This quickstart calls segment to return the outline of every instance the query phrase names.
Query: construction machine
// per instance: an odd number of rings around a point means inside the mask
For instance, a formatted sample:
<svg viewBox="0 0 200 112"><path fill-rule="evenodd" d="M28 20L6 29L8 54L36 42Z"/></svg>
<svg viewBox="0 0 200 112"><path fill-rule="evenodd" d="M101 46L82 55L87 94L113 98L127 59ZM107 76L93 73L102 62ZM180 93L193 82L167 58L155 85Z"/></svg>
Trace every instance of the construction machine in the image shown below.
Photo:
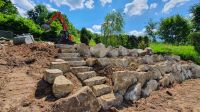
<svg viewBox="0 0 200 112"><path fill-rule="evenodd" d="M68 31L68 27L66 23L65 19L62 15L61 12L56 12L50 19L46 24L42 25L42 28L46 30L46 32L50 31L51 27L50 26L51 23L57 19L59 19L59 20L62 25L63 29L60 33L61 33L61 38L58 43L61 44L71 44L75 43L71 40L73 40L72 33L71 35Z"/></svg>

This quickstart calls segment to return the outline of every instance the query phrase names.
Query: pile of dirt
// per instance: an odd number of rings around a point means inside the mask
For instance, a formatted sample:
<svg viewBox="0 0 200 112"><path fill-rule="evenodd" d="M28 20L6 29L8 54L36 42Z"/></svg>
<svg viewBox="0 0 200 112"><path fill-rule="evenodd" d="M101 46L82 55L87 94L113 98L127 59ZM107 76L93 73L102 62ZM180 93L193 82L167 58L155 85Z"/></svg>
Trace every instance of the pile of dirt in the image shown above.
<svg viewBox="0 0 200 112"><path fill-rule="evenodd" d="M28 44L30 45L25 44L19 45L13 45L9 44L3 47L5 48L0 51L3 53L0 53L0 65L8 66L13 68L20 67L28 66L31 68L30 71L33 71L37 73L40 73L44 70L41 70L41 68L45 68L49 67L50 63L54 58L56 55L58 51L58 49L54 47L54 46L47 43L37 42L38 43Z"/></svg>

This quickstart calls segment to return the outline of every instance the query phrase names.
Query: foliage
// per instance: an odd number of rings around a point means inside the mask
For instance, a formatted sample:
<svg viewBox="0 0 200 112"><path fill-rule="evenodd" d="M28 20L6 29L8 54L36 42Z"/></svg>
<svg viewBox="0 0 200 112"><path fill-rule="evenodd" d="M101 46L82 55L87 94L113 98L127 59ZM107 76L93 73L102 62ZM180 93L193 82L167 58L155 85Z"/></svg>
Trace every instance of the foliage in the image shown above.
<svg viewBox="0 0 200 112"><path fill-rule="evenodd" d="M89 43L92 37L92 33L85 28L82 28L81 30L80 39L81 43L86 43L84 44L89 45Z"/></svg>
<svg viewBox="0 0 200 112"><path fill-rule="evenodd" d="M27 12L28 18L32 19L34 22L40 25L44 24L47 18L49 12L48 11L48 10L45 5L37 5L34 7L35 8L28 11Z"/></svg>
<svg viewBox="0 0 200 112"><path fill-rule="evenodd" d="M193 15L192 20L195 26L196 30L196 31L200 31L200 3L199 3L195 5L191 8L191 12Z"/></svg>
<svg viewBox="0 0 200 112"><path fill-rule="evenodd" d="M12 4L11 0L0 0L0 12L6 14L18 14L17 8Z"/></svg>
<svg viewBox="0 0 200 112"><path fill-rule="evenodd" d="M143 49L144 49L149 46L149 38L147 36L141 37L143 36L139 36L138 39L138 48Z"/></svg>
<svg viewBox="0 0 200 112"><path fill-rule="evenodd" d="M146 32L149 37L154 41L152 42L156 42L156 38L157 32L155 30L157 27L157 23L153 22L153 21L154 20L150 19L147 26L144 28L146 28Z"/></svg>
<svg viewBox="0 0 200 112"><path fill-rule="evenodd" d="M150 46L152 49L154 53L166 54L177 55L181 56L182 59L187 60L191 60L197 63L198 64L200 64L200 54L199 54L196 52L194 47L189 45L185 46L187 45L177 46L169 44L159 43L151 43Z"/></svg>
<svg viewBox="0 0 200 112"><path fill-rule="evenodd" d="M195 49L199 54L200 52L200 32L194 32L190 34L189 37L190 38L191 38Z"/></svg>
<svg viewBox="0 0 200 112"><path fill-rule="evenodd" d="M38 26L40 25L35 24L32 20L25 18L15 15L9 15L0 13L0 30L4 30L11 31L15 34L30 33L34 35L35 36L40 36L42 33L42 31L40 27Z"/></svg>
<svg viewBox="0 0 200 112"><path fill-rule="evenodd" d="M111 11L110 14L109 12L105 18L104 22L101 27L102 32L105 38L109 38L113 37L110 35L115 35L121 33L123 31L124 23L124 19L121 13L115 10ZM107 42L106 40L106 45L108 45Z"/></svg>
<svg viewBox="0 0 200 112"><path fill-rule="evenodd" d="M181 16L179 15L174 15L176 16L172 16L161 20L159 31L159 33L161 37L165 42L173 44L186 44L187 42L187 36L189 35L190 31L190 27L187 20Z"/></svg>

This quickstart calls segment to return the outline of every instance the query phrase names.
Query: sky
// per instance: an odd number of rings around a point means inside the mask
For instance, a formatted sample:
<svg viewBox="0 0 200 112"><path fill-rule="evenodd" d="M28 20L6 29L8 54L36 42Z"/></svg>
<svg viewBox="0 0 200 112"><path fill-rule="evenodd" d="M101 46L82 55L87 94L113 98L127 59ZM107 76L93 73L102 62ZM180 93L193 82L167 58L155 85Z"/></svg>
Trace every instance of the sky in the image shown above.
<svg viewBox="0 0 200 112"><path fill-rule="evenodd" d="M69 20L70 20L77 29L81 29L83 26L94 33L100 33L101 25L103 22L106 15L110 12L114 10L118 10L119 11L123 14L125 23L124 30L124 32L128 34L132 34L137 36L142 35L144 35L145 31L145 27L150 19L151 19L156 22L160 22L160 19L174 15L179 14L189 19L192 15L189 10L190 10L191 6L192 6L197 3L200 3L200 0L11 0L15 5L22 16L26 17L26 11L34 8L35 5L40 4L46 5L49 11L59 11L67 15Z"/></svg>

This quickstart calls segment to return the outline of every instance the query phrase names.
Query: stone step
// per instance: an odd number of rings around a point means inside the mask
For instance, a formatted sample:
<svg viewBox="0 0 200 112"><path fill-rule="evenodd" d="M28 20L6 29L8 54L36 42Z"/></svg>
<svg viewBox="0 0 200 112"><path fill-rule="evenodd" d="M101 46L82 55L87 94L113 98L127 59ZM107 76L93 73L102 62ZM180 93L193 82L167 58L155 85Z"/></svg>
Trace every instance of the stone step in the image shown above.
<svg viewBox="0 0 200 112"><path fill-rule="evenodd" d="M74 46L73 45L61 44L56 44L55 47L58 48L64 49L67 48L73 48Z"/></svg>
<svg viewBox="0 0 200 112"><path fill-rule="evenodd" d="M64 48L66 49L61 49L61 53L77 53L76 49L72 48Z"/></svg>
<svg viewBox="0 0 200 112"><path fill-rule="evenodd" d="M59 57L62 59L66 61L81 61L84 60L80 57Z"/></svg>
<svg viewBox="0 0 200 112"><path fill-rule="evenodd" d="M80 54L78 53L60 53L59 52L58 57L62 59L64 57L69 57L67 58L76 57L80 57Z"/></svg>
<svg viewBox="0 0 200 112"><path fill-rule="evenodd" d="M111 108L111 107L115 107L120 105L123 101L123 96L118 95L118 96L113 93L108 93L110 94L106 94L101 96L97 98L99 103L101 104L103 110L107 110Z"/></svg>
<svg viewBox="0 0 200 112"><path fill-rule="evenodd" d="M96 85L92 87L93 92L94 92L97 97L100 96L107 94L112 92L112 88L109 86L105 84L100 84L102 85Z"/></svg>
<svg viewBox="0 0 200 112"><path fill-rule="evenodd" d="M93 70L92 69L92 67L84 66L81 66L77 67L70 67L71 72L75 74L82 72L85 72Z"/></svg>
<svg viewBox="0 0 200 112"><path fill-rule="evenodd" d="M103 84L105 83L107 78L105 77L99 76L95 76L97 77L93 77L85 80L82 82L87 86L91 86Z"/></svg>
<svg viewBox="0 0 200 112"><path fill-rule="evenodd" d="M67 63L71 66L82 66L86 65L86 61L82 60L83 61L67 61Z"/></svg>
<svg viewBox="0 0 200 112"><path fill-rule="evenodd" d="M96 72L94 71L87 71L89 72L85 72L77 73L77 77L82 81L87 80L85 79L91 78L96 76Z"/></svg>

